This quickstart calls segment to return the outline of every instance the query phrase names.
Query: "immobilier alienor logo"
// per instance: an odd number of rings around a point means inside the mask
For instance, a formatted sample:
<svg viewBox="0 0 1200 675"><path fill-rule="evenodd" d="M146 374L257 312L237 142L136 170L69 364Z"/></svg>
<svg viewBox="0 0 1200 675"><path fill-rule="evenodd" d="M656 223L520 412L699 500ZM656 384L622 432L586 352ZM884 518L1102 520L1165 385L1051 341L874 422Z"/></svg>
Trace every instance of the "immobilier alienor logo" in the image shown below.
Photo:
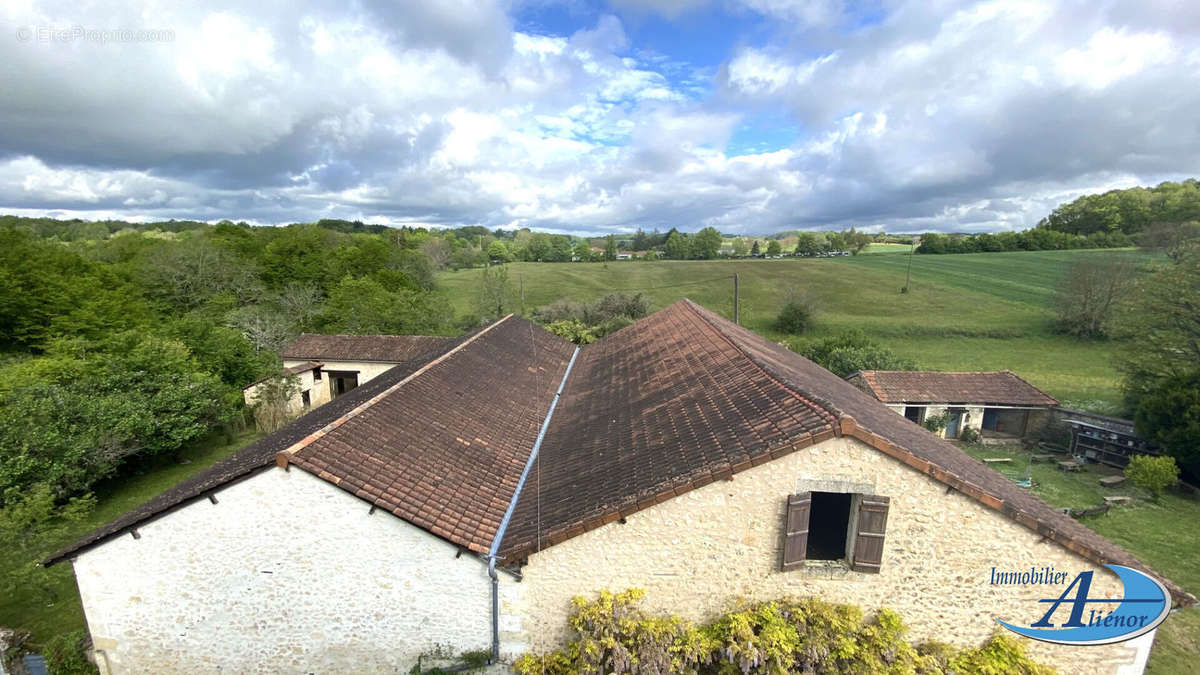
<svg viewBox="0 0 1200 675"><path fill-rule="evenodd" d="M1039 607L1030 614L1041 618L1026 627L996 618L1004 627L1021 635L1046 642L1071 645L1102 645L1130 640L1155 629L1168 616L1171 606L1169 593L1160 581L1137 570L1117 565L1105 565L1119 577L1123 586L1122 598L1091 597L1090 592L1094 571L1079 572L1066 588L1056 596L1037 600ZM1070 578L1070 573L1056 570L1051 565L1018 571L1000 571L992 567L990 585L1037 585L1060 586Z"/></svg>

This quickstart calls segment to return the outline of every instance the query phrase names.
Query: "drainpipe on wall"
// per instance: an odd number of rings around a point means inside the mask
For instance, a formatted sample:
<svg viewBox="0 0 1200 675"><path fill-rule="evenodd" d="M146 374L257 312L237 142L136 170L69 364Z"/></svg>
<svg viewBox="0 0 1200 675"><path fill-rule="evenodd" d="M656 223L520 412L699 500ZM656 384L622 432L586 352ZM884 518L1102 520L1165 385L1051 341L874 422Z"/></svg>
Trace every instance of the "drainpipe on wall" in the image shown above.
<svg viewBox="0 0 1200 675"><path fill-rule="evenodd" d="M524 486L529 473L534 464L555 410L580 349L576 346L542 424L539 433L507 509L499 526L488 554L488 573L491 580L491 589L492 663L498 663L500 646L499 631L499 612L498 577L495 566L498 552L508 525Z"/></svg>

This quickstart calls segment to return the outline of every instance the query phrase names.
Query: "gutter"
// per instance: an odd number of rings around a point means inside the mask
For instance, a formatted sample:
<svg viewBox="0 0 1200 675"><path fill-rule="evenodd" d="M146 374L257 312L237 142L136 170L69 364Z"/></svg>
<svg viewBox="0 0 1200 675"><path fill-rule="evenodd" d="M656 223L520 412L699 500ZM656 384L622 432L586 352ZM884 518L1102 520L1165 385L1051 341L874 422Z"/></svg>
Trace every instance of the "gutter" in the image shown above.
<svg viewBox="0 0 1200 675"><path fill-rule="evenodd" d="M498 576L496 572L497 555L510 520L514 512L528 476L535 463L557 405L580 350L578 345L573 353L541 427L539 433L507 509L496 533L488 554L488 574L491 580L491 589L492 663L498 663L500 646L499 631L499 615Z"/></svg>

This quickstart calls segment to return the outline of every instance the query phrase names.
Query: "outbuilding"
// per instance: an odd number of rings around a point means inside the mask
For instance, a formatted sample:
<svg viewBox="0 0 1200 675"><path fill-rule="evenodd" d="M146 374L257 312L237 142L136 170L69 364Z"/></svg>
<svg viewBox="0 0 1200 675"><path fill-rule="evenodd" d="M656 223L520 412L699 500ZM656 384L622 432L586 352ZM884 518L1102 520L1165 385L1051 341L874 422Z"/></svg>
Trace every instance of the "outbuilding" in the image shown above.
<svg viewBox="0 0 1200 675"><path fill-rule="evenodd" d="M967 428L978 433L983 442L1006 442L1018 440L1030 433L1044 427L1049 422L1049 410L1058 405L1058 401L1009 370L984 372L899 371L868 370L854 373L846 379L913 423L922 424L932 417L944 417L944 426L939 435L948 439L958 439Z"/></svg>

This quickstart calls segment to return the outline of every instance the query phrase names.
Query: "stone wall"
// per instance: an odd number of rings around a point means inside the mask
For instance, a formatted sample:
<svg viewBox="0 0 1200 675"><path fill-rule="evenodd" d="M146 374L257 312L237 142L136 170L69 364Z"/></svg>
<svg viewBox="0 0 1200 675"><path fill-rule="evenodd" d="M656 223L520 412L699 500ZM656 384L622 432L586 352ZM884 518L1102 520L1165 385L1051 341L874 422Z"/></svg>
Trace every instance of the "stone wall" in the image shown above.
<svg viewBox="0 0 1200 675"><path fill-rule="evenodd" d="M363 361L342 361L321 359L324 371L358 371L358 382L360 386L398 364L394 363ZM288 359L283 362L285 367L306 363L306 360L298 360ZM324 377L325 383L328 388L328 377Z"/></svg>
<svg viewBox="0 0 1200 675"><path fill-rule="evenodd" d="M935 639L965 646L978 645L998 628L995 617L1028 624L1039 618L1037 599L1060 594L1065 586L990 586L991 569L1015 571L1051 565L1070 574L1097 569L1092 593L1113 597L1121 591L1116 576L975 501L851 438L835 438L680 496L627 518L625 524L612 523L532 555L523 571L522 591L516 605L505 608L525 615L519 636L534 652L560 646L567 637L566 621L572 596L637 587L647 589L646 608L700 621L714 617L740 601L812 596L871 609L886 606L897 610L909 625L913 641ZM802 570L780 572L786 496L832 484L850 485L892 498L880 574L853 573L837 563L811 562ZM1137 649L1124 645L1073 647L1024 641L1032 656L1067 673L1113 673L1120 664L1133 664Z"/></svg>
<svg viewBox="0 0 1200 675"><path fill-rule="evenodd" d="M485 562L381 510L369 516L367 503L301 470L272 469L217 492L217 505L204 499L139 527L139 540L126 534L84 553L75 560L76 578L101 668L111 673L280 672L407 672L419 655L446 644L454 654L470 649L490 649L490 583ZM518 586L510 575L500 573L502 599L510 604Z"/></svg>

